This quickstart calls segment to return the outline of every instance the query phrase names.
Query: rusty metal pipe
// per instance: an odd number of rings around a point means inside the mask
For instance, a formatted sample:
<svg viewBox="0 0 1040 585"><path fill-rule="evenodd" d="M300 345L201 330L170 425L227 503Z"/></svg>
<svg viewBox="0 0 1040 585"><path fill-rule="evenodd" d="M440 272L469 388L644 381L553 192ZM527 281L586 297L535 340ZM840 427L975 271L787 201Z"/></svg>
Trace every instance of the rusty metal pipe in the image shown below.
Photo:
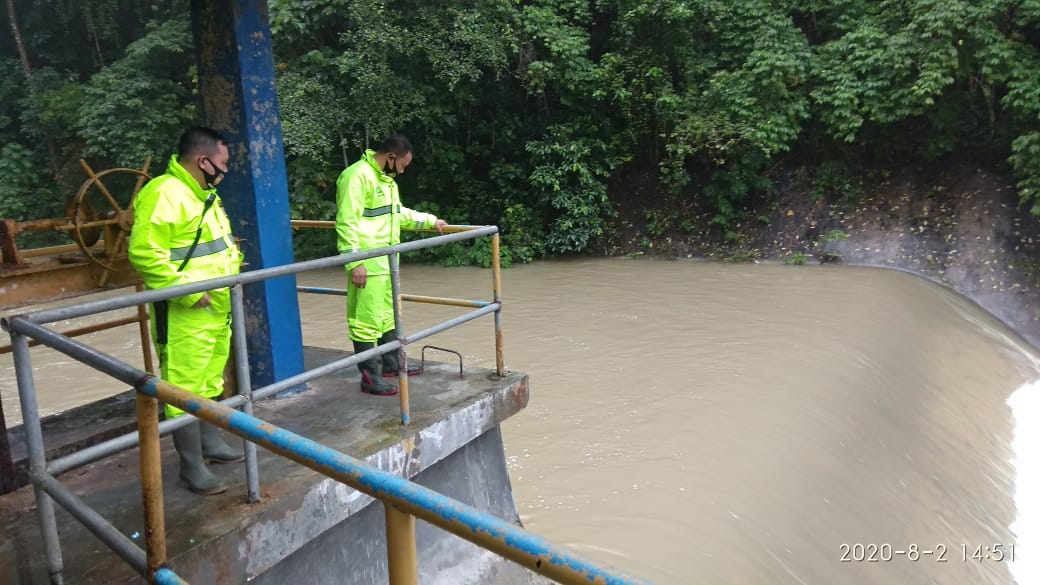
<svg viewBox="0 0 1040 585"><path fill-rule="evenodd" d="M155 370L152 358L150 329L149 324L149 315L145 305L138 305L137 310L139 329L139 333L141 341L143 358L143 363L146 371L153 374L158 374ZM143 283L136 283L135 288L136 292L144 292L144 287Z"/></svg>
<svg viewBox="0 0 1040 585"><path fill-rule="evenodd" d="M298 228L336 228L336 222L332 220L290 220L291 227ZM457 233L479 229L487 226L461 225L446 225L443 229L443 234L448 234ZM433 228L424 228L413 231L426 232L436 232L437 230Z"/></svg>
<svg viewBox="0 0 1040 585"><path fill-rule="evenodd" d="M16 229L15 234L26 231L36 231L59 230L70 224L66 218L52 218L50 219L32 220L21 222L15 222Z"/></svg>
<svg viewBox="0 0 1040 585"><path fill-rule="evenodd" d="M386 526L386 537L389 577L389 585L416 585L418 580L415 527L415 517L398 510L388 503L384 503Z"/></svg>
<svg viewBox="0 0 1040 585"><path fill-rule="evenodd" d="M405 294L400 295L402 301L454 306L480 308L488 306L491 302L483 301L479 301L441 297L428 296Z"/></svg>
<svg viewBox="0 0 1040 585"><path fill-rule="evenodd" d="M52 229L59 231L74 231L78 228L79 230L99 227L103 227L117 223L118 219L114 217L110 218L81 223L77 225L73 224L65 224L56 226Z"/></svg>
<svg viewBox="0 0 1040 585"><path fill-rule="evenodd" d="M504 370L503 335L501 322L502 290L500 260L500 234L496 233L491 237L493 284L493 298L498 307L494 314L495 334L496 370L498 376L503 376Z"/></svg>
<svg viewBox="0 0 1040 585"><path fill-rule="evenodd" d="M317 287L297 286L297 292L303 293L320 294L343 296L347 295L347 289L341 289L322 287Z"/></svg>
<svg viewBox="0 0 1040 585"><path fill-rule="evenodd" d="M477 229L481 229L486 226L462 225L446 225L441 233L446 234L451 234L472 231ZM422 228L414 231L428 233L438 233L436 229L431 227L432 228Z"/></svg>
<svg viewBox="0 0 1040 585"><path fill-rule="evenodd" d="M141 172L142 174L138 176L133 192L132 191L134 199L145 183L152 160L152 156L148 155L142 167Z"/></svg>
<svg viewBox="0 0 1040 585"><path fill-rule="evenodd" d="M75 337L104 330L137 322L142 318L138 317L130 317L104 322L67 331L60 334L68 337ZM8 353L12 351L12 345L0 346L0 355ZM34 347L40 345L39 341L33 340L29 340L29 347ZM147 314L145 314L145 322L147 322Z"/></svg>
<svg viewBox="0 0 1040 585"><path fill-rule="evenodd" d="M398 340L404 339L404 328L402 318L402 308L399 258L398 254L389 254L389 265L392 291L395 335ZM406 355L408 355L403 341L398 349L398 381L401 412L401 421L402 425L410 424L410 402Z"/></svg>
<svg viewBox="0 0 1040 585"><path fill-rule="evenodd" d="M164 521L163 486L159 427L159 411L158 402L155 398L139 393L135 396L138 423L141 483L144 518L144 533L146 545L148 575L158 570L166 563L166 535Z"/></svg>
<svg viewBox="0 0 1040 585"><path fill-rule="evenodd" d="M298 228L335 228L336 222L332 220L290 220L291 227Z"/></svg>
<svg viewBox="0 0 1040 585"><path fill-rule="evenodd" d="M400 294L401 301L454 306L479 308L489 305L490 301L480 301L442 297L406 294ZM346 296L348 290L342 289L319 287L297 286L297 292L304 293L340 296Z"/></svg>
<svg viewBox="0 0 1040 585"><path fill-rule="evenodd" d="M77 244L67 244L65 245L53 246L49 247L28 249L20 251L23 258L40 257L51 256L64 253L77 252L81 250Z"/></svg>

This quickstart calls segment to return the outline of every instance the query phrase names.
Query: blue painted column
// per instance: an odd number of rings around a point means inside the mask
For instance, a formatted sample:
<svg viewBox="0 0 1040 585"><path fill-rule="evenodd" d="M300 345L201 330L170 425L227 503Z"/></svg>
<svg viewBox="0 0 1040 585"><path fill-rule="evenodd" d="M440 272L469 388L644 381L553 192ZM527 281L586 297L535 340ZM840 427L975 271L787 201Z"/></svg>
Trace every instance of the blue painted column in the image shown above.
<svg viewBox="0 0 1040 585"><path fill-rule="evenodd" d="M192 15L203 116L206 124L225 134L230 148L230 171L219 190L237 236L245 239L241 244L248 265L245 270L264 268L293 263L293 255L286 170L275 79L267 1L191 0ZM291 276L246 286L245 291L245 316L252 383L259 387L303 372L303 349L295 277Z"/></svg>

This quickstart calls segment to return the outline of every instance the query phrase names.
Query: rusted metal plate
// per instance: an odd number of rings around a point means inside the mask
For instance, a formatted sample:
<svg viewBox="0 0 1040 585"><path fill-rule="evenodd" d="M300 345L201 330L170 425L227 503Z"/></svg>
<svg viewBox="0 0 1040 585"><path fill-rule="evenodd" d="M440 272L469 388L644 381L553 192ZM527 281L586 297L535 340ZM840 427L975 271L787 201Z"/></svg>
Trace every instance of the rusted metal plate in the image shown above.
<svg viewBox="0 0 1040 585"><path fill-rule="evenodd" d="M51 301L133 285L139 282L139 277L125 258L115 260L112 265L117 269L110 272L106 280L101 279L105 268L81 258L70 256L42 260L14 266L6 265L0 267L0 310L16 308L27 305Z"/></svg>

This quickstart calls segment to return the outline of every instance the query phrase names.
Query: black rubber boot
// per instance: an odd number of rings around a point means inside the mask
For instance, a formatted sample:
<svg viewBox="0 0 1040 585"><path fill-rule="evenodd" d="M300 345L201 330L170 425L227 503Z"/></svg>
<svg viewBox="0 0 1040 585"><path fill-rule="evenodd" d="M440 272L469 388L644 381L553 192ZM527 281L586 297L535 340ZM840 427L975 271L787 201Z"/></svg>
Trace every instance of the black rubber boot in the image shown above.
<svg viewBox="0 0 1040 585"><path fill-rule="evenodd" d="M399 390L397 386L386 382L381 379L381 361L376 357L358 363L358 368L361 373L362 378L361 385L361 390L367 393L382 396L389 396L397 394ZM375 348L376 344L369 342L365 342L353 341L353 345L355 354Z"/></svg>
<svg viewBox="0 0 1040 585"><path fill-rule="evenodd" d="M397 377L399 372L399 359L397 351L382 355L382 377ZM407 376L415 376L423 373L422 367L410 361L407 368ZM383 334L379 340L379 344L382 345L398 339L394 330Z"/></svg>
<svg viewBox="0 0 1040 585"><path fill-rule="evenodd" d="M203 459L199 422L194 422L173 432L174 445L180 457L180 478L185 481L193 492L206 495L212 495L224 492L226 488L215 475L208 470Z"/></svg>
<svg viewBox="0 0 1040 585"><path fill-rule="evenodd" d="M223 438L221 429L203 421L199 421L203 459L208 463L228 464L241 462L245 460L244 452L226 443Z"/></svg>

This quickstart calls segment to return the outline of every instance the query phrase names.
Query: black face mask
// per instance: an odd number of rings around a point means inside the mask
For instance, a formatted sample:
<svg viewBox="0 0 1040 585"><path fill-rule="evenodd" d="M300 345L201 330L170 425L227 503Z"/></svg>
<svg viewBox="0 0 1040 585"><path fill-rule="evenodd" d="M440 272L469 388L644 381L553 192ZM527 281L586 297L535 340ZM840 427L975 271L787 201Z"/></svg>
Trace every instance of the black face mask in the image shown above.
<svg viewBox="0 0 1040 585"><path fill-rule="evenodd" d="M390 165L390 158L388 157L384 163L383 172L388 176L392 177L396 177L398 173L397 168L397 162L395 157L393 166Z"/></svg>
<svg viewBox="0 0 1040 585"><path fill-rule="evenodd" d="M212 159L207 158L207 160L212 169L220 172L211 174L205 170L200 163L199 168L202 171L207 188L213 189L217 187L222 181L226 172L226 169L222 171L213 163Z"/></svg>

